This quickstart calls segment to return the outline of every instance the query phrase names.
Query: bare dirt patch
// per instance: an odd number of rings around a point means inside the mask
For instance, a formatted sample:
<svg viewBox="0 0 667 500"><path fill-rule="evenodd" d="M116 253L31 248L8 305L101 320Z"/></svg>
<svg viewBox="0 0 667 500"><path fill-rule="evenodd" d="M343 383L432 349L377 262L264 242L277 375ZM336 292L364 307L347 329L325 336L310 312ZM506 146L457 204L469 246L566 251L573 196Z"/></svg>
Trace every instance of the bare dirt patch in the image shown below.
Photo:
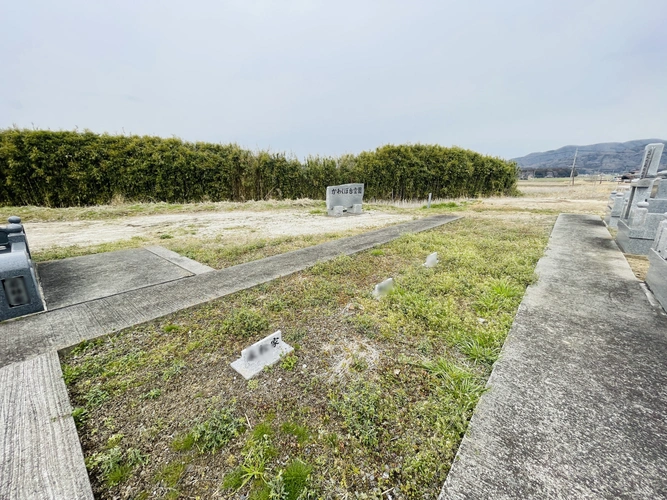
<svg viewBox="0 0 667 500"><path fill-rule="evenodd" d="M38 250L54 247L77 246L88 246L125 240L135 237L162 238L185 233L200 238L223 236L234 242L246 242L257 239L345 232L351 230L379 228L391 224L413 219L412 214L386 213L378 211L367 211L361 215L335 218L322 214L299 210L284 210L272 212L240 211L204 212L190 215L179 214L154 215L130 217L108 220L84 220L64 222L37 222L25 224L30 240L31 249Z"/></svg>

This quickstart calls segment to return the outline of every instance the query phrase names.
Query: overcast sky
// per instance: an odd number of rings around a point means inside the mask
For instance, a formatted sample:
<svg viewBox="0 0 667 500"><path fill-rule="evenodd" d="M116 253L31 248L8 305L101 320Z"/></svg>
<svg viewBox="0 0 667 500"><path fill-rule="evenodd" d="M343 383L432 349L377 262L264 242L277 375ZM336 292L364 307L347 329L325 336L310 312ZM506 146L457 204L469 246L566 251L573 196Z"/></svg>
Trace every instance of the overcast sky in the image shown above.
<svg viewBox="0 0 667 500"><path fill-rule="evenodd" d="M246 147L290 151L298 155L354 153L388 143L434 143L459 146L507 158L568 145L667 137L667 0L487 0L373 1L353 0L197 1L5 0L0 7L0 128L12 126L58 129L89 129L95 132L149 134L197 141L236 142Z"/></svg>

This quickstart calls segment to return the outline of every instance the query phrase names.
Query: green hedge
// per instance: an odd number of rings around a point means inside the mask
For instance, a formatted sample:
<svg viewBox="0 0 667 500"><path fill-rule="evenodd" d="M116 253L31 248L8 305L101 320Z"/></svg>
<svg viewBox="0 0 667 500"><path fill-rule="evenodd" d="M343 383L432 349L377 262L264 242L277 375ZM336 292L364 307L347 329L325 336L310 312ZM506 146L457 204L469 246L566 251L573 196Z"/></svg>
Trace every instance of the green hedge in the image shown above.
<svg viewBox="0 0 667 500"><path fill-rule="evenodd" d="M191 202L232 200L239 201L273 198L304 198L323 199L327 185L355 182L365 183L365 199L424 199L430 192L437 198L501 194L513 193L519 173L515 163L458 148L447 148L435 145L387 145L372 151L338 157L311 156L302 162L287 154L245 150L234 144L224 145L145 136L117 136L87 132L0 129L0 205L32 205L58 207L107 204L116 196L135 201Z"/></svg>

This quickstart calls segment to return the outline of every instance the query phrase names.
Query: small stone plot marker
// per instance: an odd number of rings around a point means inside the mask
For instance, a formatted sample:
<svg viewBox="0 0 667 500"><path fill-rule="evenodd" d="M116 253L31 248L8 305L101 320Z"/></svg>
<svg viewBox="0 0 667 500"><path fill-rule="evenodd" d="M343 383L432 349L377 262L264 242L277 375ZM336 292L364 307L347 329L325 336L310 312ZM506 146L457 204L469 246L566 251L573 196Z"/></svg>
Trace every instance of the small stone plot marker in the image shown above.
<svg viewBox="0 0 667 500"><path fill-rule="evenodd" d="M429 254L426 259L426 261L423 265L428 268L432 268L436 266L438 263L438 256L437 251L433 253Z"/></svg>
<svg viewBox="0 0 667 500"><path fill-rule="evenodd" d="M242 350L241 357L235 361L231 363L231 367L235 370L247 380L253 377L262 371L265 367L273 365L283 356L293 351L292 347L282 341L282 335L280 329L274 333L257 342L246 349Z"/></svg>
<svg viewBox="0 0 667 500"><path fill-rule="evenodd" d="M393 278L389 278L376 285L372 293L374 298L378 299L386 295L393 289L394 283Z"/></svg>

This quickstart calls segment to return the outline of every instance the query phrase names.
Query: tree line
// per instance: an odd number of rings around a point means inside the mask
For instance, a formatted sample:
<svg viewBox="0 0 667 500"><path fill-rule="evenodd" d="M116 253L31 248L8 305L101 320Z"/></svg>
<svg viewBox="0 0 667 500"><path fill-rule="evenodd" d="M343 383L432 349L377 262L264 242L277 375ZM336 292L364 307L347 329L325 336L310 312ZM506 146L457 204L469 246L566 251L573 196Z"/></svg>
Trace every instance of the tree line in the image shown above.
<svg viewBox="0 0 667 500"><path fill-rule="evenodd" d="M195 202L204 201L241 201L267 199L325 198L325 186L355 182L365 183L365 200L389 200L425 199L431 192L435 198L511 194L515 191L519 171L515 163L456 147L447 148L437 145L386 145L371 151L339 156L309 156L302 161L292 155L262 150L251 151L234 144L219 144L185 141L175 138L97 134L91 132L12 129L0 130L0 204L60 207L107 204L117 196L133 201Z"/></svg>

